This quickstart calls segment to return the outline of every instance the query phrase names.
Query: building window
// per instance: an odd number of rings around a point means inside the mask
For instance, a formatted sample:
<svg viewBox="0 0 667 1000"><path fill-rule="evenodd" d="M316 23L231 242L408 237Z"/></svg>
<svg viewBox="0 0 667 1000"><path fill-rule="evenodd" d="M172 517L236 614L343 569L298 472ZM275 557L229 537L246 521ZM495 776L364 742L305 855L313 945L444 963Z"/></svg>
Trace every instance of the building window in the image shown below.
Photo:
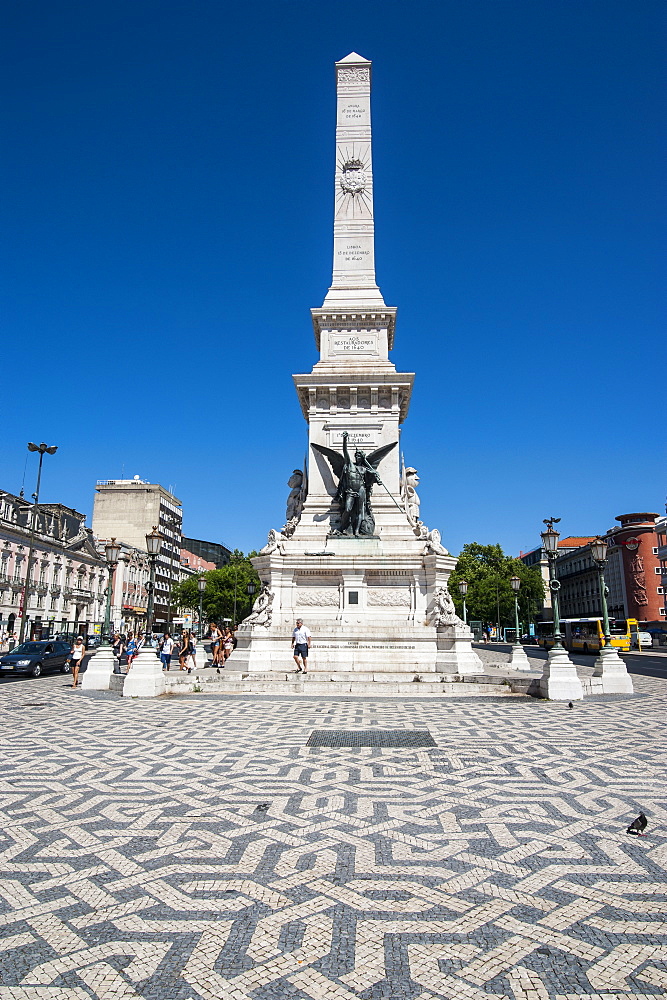
<svg viewBox="0 0 667 1000"><path fill-rule="evenodd" d="M655 571L654 569L656 575L661 575L663 572L663 568L661 567L655 567Z"/></svg>
<svg viewBox="0 0 667 1000"><path fill-rule="evenodd" d="M657 594L661 595L664 594L665 591L663 586L659 586L656 588Z"/></svg>
<svg viewBox="0 0 667 1000"><path fill-rule="evenodd" d="M348 594L348 605L359 605L359 596L357 591L350 591Z"/></svg>
<svg viewBox="0 0 667 1000"><path fill-rule="evenodd" d="M661 616L665 616L667 613L667 609L664 608L664 607L659 609L659 612Z"/></svg>

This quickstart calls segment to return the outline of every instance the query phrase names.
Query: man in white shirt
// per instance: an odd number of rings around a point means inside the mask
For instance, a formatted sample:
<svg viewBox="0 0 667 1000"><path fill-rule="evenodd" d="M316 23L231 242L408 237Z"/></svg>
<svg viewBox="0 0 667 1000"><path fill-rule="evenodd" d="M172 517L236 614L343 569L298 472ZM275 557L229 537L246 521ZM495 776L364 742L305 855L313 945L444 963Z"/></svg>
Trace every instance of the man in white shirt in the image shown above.
<svg viewBox="0 0 667 1000"><path fill-rule="evenodd" d="M170 669L171 658L174 646L174 641L169 632L165 632L160 647L160 658L162 662L163 668L169 671Z"/></svg>
<svg viewBox="0 0 667 1000"><path fill-rule="evenodd" d="M311 634L308 628L304 626L303 621L298 619L292 635L292 647L294 651L294 658L296 665L296 672L307 672L307 660L308 654L311 644Z"/></svg>

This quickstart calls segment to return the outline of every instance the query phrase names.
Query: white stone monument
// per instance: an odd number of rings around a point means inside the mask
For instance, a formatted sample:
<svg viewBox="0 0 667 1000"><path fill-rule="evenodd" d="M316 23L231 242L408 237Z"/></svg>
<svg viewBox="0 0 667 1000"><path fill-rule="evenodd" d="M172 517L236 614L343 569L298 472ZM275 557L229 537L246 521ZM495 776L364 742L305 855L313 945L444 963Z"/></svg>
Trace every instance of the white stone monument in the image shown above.
<svg viewBox="0 0 667 1000"><path fill-rule="evenodd" d="M297 617L302 618L313 634L309 674L356 672L358 679L409 680L418 675L483 673L481 661L471 646L472 633L456 615L446 584L456 562L441 544L438 530L429 530L420 519L416 469L401 467L400 426L407 416L414 375L398 372L388 356L394 341L396 308L386 306L375 279L373 192L370 103L371 63L354 53L337 63L337 108L333 280L322 307L311 311L320 359L309 373L293 376L299 401L309 428L308 468L292 472L284 529L270 531L268 542L253 561L263 585L250 615L238 628L238 646L228 662L229 668L251 672L292 671L291 632Z"/></svg>

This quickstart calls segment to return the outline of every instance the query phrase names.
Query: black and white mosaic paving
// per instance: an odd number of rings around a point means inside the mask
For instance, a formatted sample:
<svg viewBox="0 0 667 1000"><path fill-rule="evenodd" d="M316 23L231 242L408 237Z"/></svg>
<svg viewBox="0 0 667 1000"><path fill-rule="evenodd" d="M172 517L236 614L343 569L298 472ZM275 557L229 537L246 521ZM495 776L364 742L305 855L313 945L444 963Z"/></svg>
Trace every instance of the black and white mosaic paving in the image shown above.
<svg viewBox="0 0 667 1000"><path fill-rule="evenodd" d="M635 677L639 698L565 705L517 700L457 699L447 703L217 697L132 701L71 691L61 676L0 685L0 1000L84 1000L119 997L170 1000L350 1000L459 1000L573 1000L582 996L612 1000L663 997L667 990L667 787L665 783L667 682ZM626 826L642 809L650 819L646 837L627 836ZM374 744L349 746L349 734L374 733ZM381 741L389 732L408 741L396 747ZM332 744L305 745L318 732ZM431 740L427 746L408 745L411 736Z"/></svg>

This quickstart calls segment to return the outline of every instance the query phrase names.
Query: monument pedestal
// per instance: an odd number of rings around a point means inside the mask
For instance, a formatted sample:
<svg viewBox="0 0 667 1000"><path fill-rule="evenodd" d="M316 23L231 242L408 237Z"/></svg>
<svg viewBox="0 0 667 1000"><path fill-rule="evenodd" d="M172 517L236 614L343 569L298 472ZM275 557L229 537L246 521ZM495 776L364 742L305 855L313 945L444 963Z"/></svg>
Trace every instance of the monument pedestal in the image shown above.
<svg viewBox="0 0 667 1000"><path fill-rule="evenodd" d="M530 671L532 668L524 648L522 645L515 644L512 647L510 666L513 669L521 671Z"/></svg>
<svg viewBox="0 0 667 1000"><path fill-rule="evenodd" d="M134 660L125 678L123 689L123 697L138 697L142 698L155 697L165 693L166 685L161 661L156 655L156 650L151 646L143 646Z"/></svg>
<svg viewBox="0 0 667 1000"><path fill-rule="evenodd" d="M571 701L583 699L583 688L575 667L564 648L551 648L540 681L540 695L551 700Z"/></svg>
<svg viewBox="0 0 667 1000"><path fill-rule="evenodd" d="M458 626L454 625L437 628L437 651L436 664L439 672L467 675L480 673L484 672L483 662L471 646L473 635L468 626L462 624Z"/></svg>
<svg viewBox="0 0 667 1000"><path fill-rule="evenodd" d="M199 639L196 643L195 662L195 666L196 670L205 669L209 664L209 658L205 648L205 644L203 640Z"/></svg>
<svg viewBox="0 0 667 1000"><path fill-rule="evenodd" d="M105 645L98 648L94 655L89 658L85 671L81 676L81 686L83 690L109 690L111 676L115 672L116 658L111 645Z"/></svg>
<svg viewBox="0 0 667 1000"><path fill-rule="evenodd" d="M311 632L312 645L308 661L309 682L314 675L379 678L391 676L393 682L437 679L439 675L483 673L483 665L471 646L472 634L457 617L446 583L457 562L441 544L438 530L429 530L421 520L417 470L403 463L399 442L401 425L407 417L414 374L398 371L388 355L394 344L396 309L386 305L375 279L370 97L372 64L354 52L337 63L337 111L332 283L321 308L310 310L319 359L310 372L292 376L309 434L307 467L293 471L283 531L270 530L267 544L252 561L263 584L252 611L237 632L238 645L228 660L228 668L250 674L294 671L290 636L298 618Z"/></svg>
<svg viewBox="0 0 667 1000"><path fill-rule="evenodd" d="M625 663L613 646L603 646L595 662L593 676L602 678L603 694L634 694L632 679L627 671Z"/></svg>

